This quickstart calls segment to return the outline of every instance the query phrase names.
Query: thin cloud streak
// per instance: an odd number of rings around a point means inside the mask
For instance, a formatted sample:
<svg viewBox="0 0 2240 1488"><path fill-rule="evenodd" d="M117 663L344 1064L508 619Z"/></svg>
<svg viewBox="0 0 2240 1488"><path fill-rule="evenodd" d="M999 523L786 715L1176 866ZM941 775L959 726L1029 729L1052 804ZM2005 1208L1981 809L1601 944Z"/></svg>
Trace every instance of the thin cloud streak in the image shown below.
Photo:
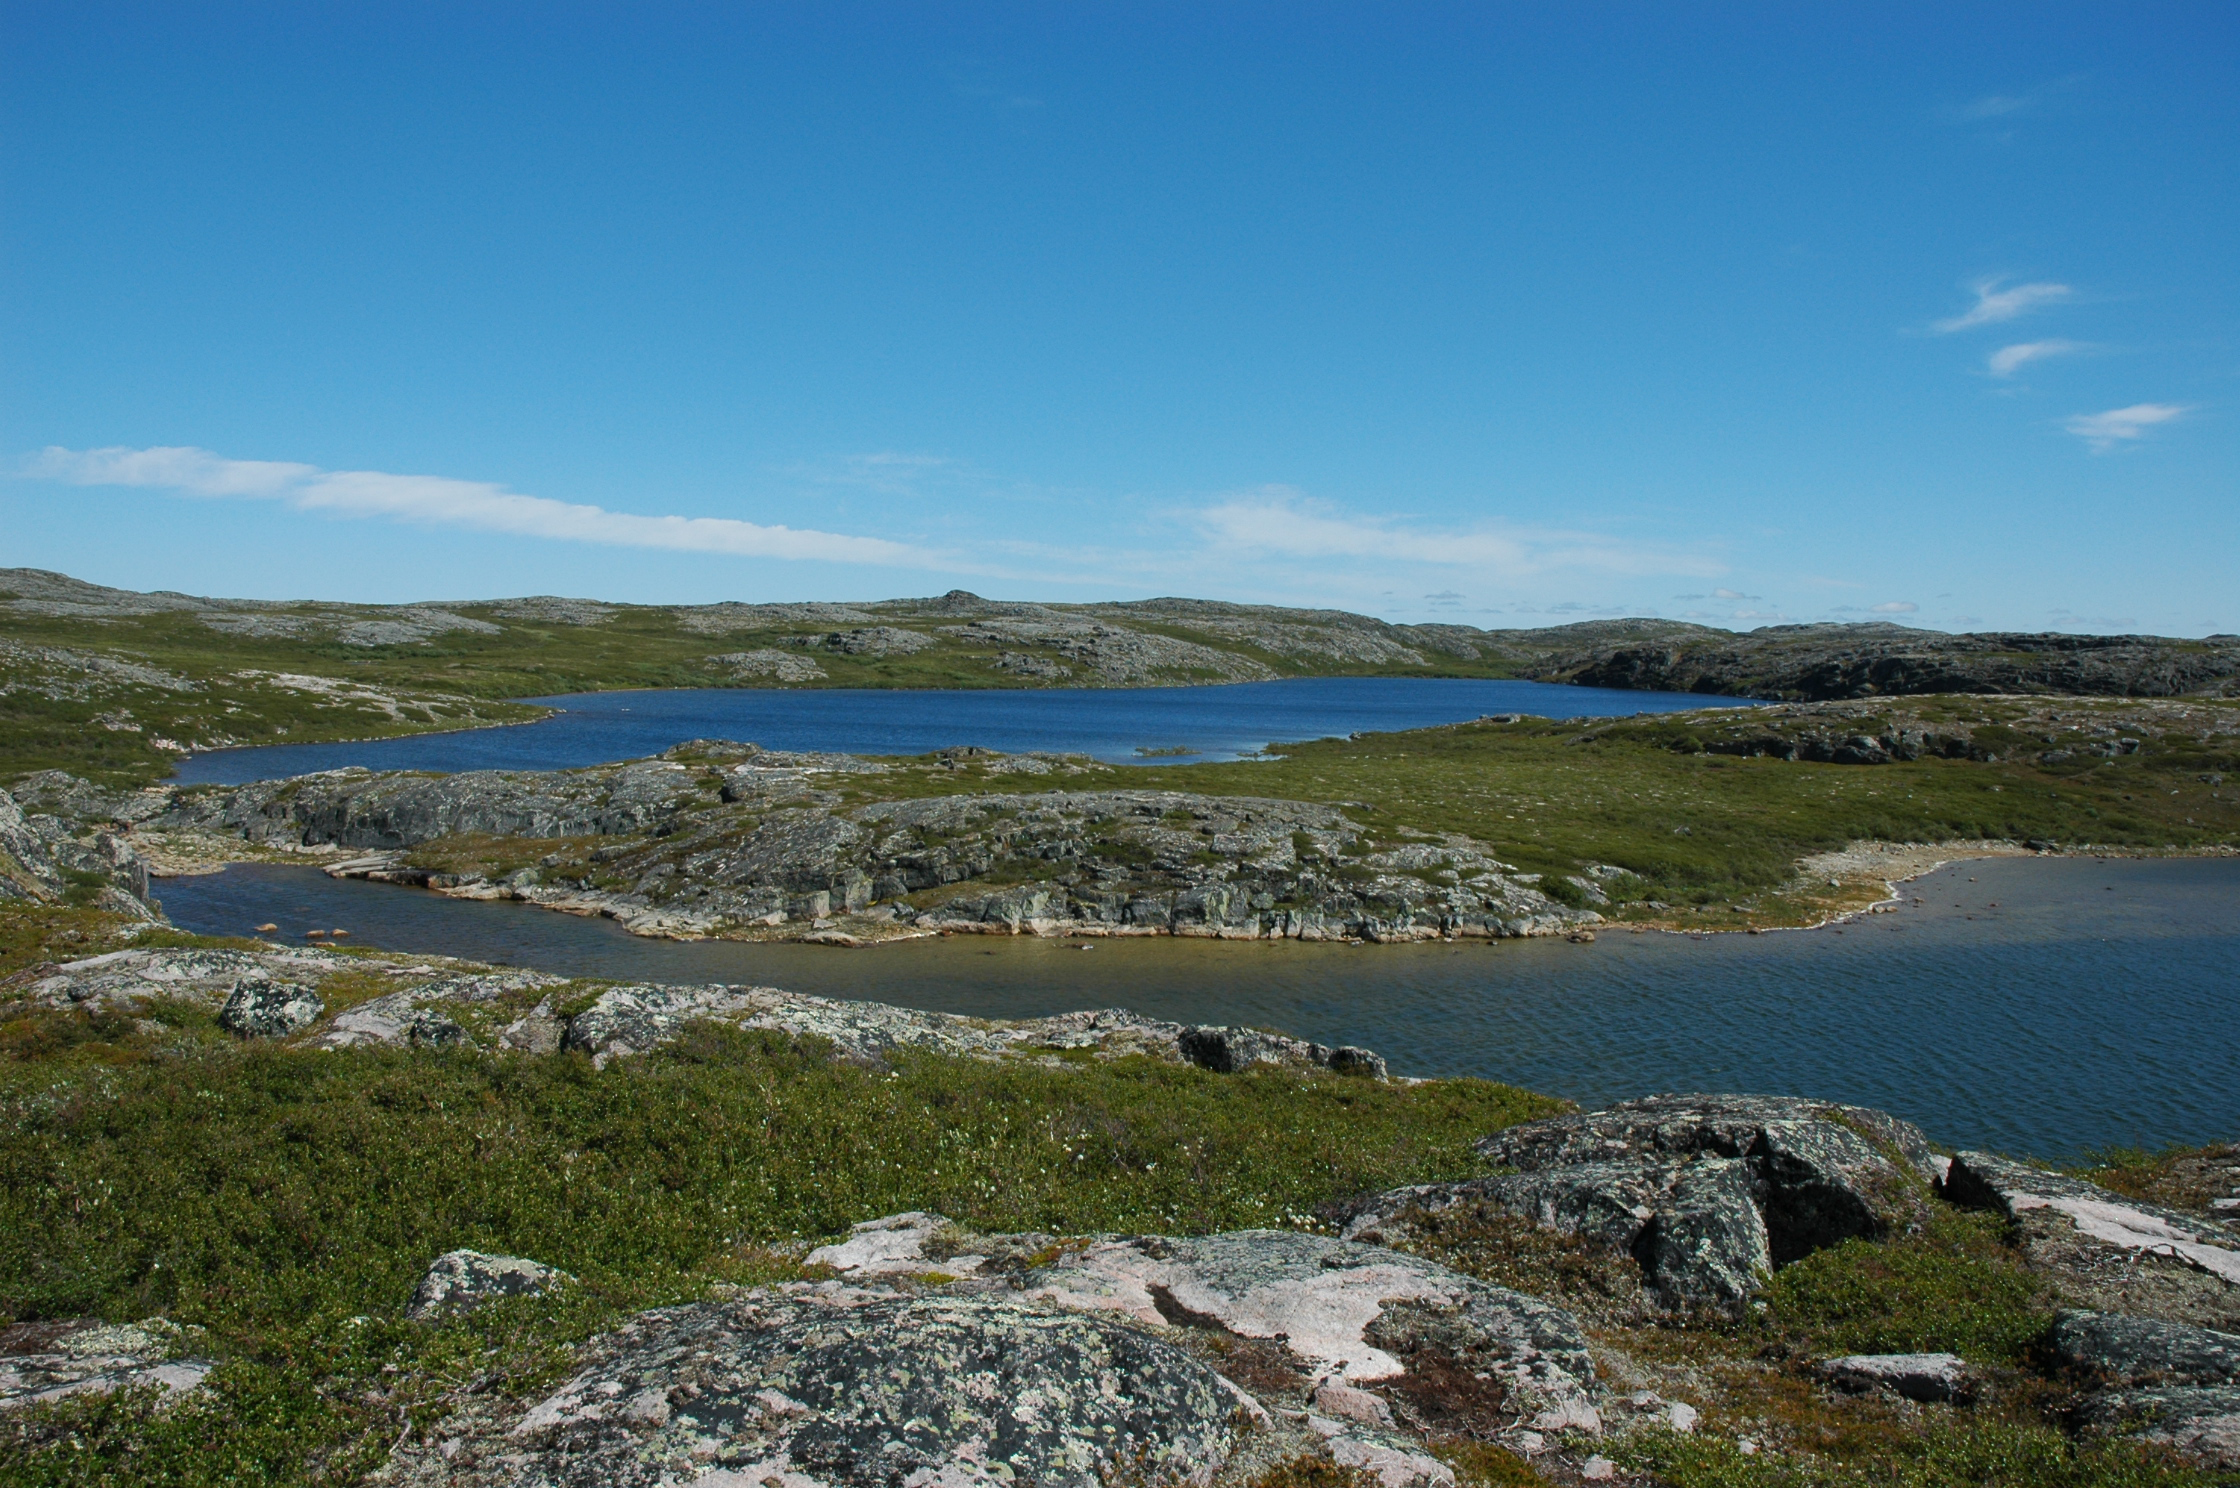
<svg viewBox="0 0 2240 1488"><path fill-rule="evenodd" d="M1972 287L1977 297L1976 305L1961 315L1935 322L1931 328L1938 334L1950 334L1979 326L2012 320L2044 305L2068 299L2074 293L2069 285L2046 282L2037 282L2001 289L2002 279L1983 280Z"/></svg>
<svg viewBox="0 0 2240 1488"><path fill-rule="evenodd" d="M1386 519L1346 516L1307 501L1289 487L1267 487L1195 512L1193 521L1208 539L1231 552L1303 559L1379 560L1484 569L1506 577L1522 577L1563 569L1587 569L1625 575L1676 574L1710 577L1723 573L1723 566L1697 556L1626 545L1593 534L1534 531L1426 531L1404 527Z"/></svg>
<svg viewBox="0 0 2240 1488"><path fill-rule="evenodd" d="M2026 364L2055 357L2077 354L2092 349L2087 343L2058 339L2008 345L1991 354L1986 362L1993 377L2008 378Z"/></svg>
<svg viewBox="0 0 2240 1488"><path fill-rule="evenodd" d="M757 557L923 568L948 566L928 552L892 541L717 518L638 515L516 493L492 483L371 471L328 471L301 463L233 460L194 447L108 448L79 451L50 446L33 461L26 474L76 485L169 489L201 497L280 499L296 509L592 544Z"/></svg>
<svg viewBox="0 0 2240 1488"><path fill-rule="evenodd" d="M2074 415L2065 420L2064 427L2070 433L2086 440L2094 453L2107 453L2123 443L2141 439L2149 428L2177 419L2190 410L2189 406L2144 403L2098 413Z"/></svg>

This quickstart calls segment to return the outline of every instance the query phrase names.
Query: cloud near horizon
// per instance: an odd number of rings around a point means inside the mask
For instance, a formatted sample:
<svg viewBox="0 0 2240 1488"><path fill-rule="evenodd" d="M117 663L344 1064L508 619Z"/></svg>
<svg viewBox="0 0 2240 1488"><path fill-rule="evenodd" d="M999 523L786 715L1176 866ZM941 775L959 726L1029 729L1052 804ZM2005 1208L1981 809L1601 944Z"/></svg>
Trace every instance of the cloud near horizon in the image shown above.
<svg viewBox="0 0 2240 1488"><path fill-rule="evenodd" d="M1208 538L1230 550L1306 559L1385 560L1483 569L1511 578L1564 569L1587 569L1622 575L1673 574L1713 577L1725 572L1724 565L1693 555L1625 544L1595 534L1530 530L1427 531L1403 526L1390 519L1344 514L1285 486L1265 486L1193 513L1193 521Z"/></svg>
<svg viewBox="0 0 2240 1488"><path fill-rule="evenodd" d="M2140 440L2148 428L2175 420L2190 410L2189 406L2142 403L2094 414L2071 415L2064 423L2065 430L2085 440L2094 453L2105 453L2117 448L2120 443Z"/></svg>
<svg viewBox="0 0 2240 1488"><path fill-rule="evenodd" d="M930 552L887 540L751 523L737 519L639 515L512 492L495 483L370 471L327 471L309 464L229 459L196 447L112 447L79 451L49 446L23 473L82 486L116 486L161 489L206 497L280 500L297 509L601 545L758 557L921 568L950 567Z"/></svg>
<svg viewBox="0 0 2240 1488"><path fill-rule="evenodd" d="M2071 286L2048 282L2035 282L2001 289L2001 279L1988 279L1971 286L1978 299L1976 305L1960 315L1935 322L1931 329L1939 334L1949 334L1983 325L2012 320L2041 306L2069 299L2073 293Z"/></svg>
<svg viewBox="0 0 2240 1488"><path fill-rule="evenodd" d="M1992 375L2002 378L2010 377L2026 364L2050 358L2080 353L2092 349L2088 344L2064 339L2051 339L2006 346L1992 353L1986 361Z"/></svg>

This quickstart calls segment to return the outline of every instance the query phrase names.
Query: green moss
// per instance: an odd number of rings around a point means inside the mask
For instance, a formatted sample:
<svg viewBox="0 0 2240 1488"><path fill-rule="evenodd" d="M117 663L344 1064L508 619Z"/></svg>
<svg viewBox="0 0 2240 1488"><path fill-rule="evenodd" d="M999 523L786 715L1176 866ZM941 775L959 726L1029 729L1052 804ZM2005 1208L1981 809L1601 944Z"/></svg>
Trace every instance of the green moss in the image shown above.
<svg viewBox="0 0 2240 1488"><path fill-rule="evenodd" d="M1982 1363L2016 1363L2051 1320L2052 1303L2006 1242L1996 1217L1939 1206L1932 1207L1920 1232L1881 1242L1854 1239L1809 1256L1779 1271L1765 1293L1769 1326L1804 1338L1817 1354L1945 1351Z"/></svg>
<svg viewBox="0 0 2240 1488"><path fill-rule="evenodd" d="M1855 1432L1832 1449L1794 1452L1766 1450L1745 1454L1734 1441L1714 1436L1652 1432L1638 1434L1606 1449L1623 1465L1652 1473L1671 1488L1840 1488L1869 1483L1882 1488L2211 1488L2221 1477L2185 1466L2166 1454L2121 1441L2079 1446L2048 1425L2030 1421L1985 1420L1959 1416L1932 1420L1925 1428Z"/></svg>

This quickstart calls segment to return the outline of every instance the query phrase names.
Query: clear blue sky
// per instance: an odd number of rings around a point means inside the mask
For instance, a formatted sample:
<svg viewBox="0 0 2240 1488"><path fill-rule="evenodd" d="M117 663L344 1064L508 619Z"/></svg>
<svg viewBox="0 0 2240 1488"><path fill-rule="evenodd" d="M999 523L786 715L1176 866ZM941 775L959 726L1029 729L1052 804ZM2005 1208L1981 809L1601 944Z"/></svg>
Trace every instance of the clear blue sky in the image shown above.
<svg viewBox="0 0 2240 1488"><path fill-rule="evenodd" d="M0 11L0 563L200 593L391 600L556 592L645 601L880 597L952 588L1043 600L1189 594L1516 626L1624 612L1754 623L1877 616L1930 626L2240 632L2240 17L2230 5L1384 5L114 4L12 2Z"/></svg>

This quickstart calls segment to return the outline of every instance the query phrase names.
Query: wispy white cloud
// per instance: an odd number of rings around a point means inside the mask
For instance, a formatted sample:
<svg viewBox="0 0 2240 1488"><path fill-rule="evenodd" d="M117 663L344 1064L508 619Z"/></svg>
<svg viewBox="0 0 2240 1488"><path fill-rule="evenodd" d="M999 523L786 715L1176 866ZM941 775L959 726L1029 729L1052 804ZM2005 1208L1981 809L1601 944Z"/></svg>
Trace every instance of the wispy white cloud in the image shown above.
<svg viewBox="0 0 2240 1488"><path fill-rule="evenodd" d="M893 541L720 518L639 515L516 493L493 483L372 471L329 471L300 463L234 460L194 447L106 448L78 451L51 446L34 460L25 473L77 485L168 489L198 496L276 499L302 510L611 546L920 568L946 566L926 551Z"/></svg>
<svg viewBox="0 0 2240 1488"><path fill-rule="evenodd" d="M1869 612L1877 614L1910 614L1917 613L1920 607L1915 602L1901 601L1891 601L1869 607Z"/></svg>
<svg viewBox="0 0 2240 1488"><path fill-rule="evenodd" d="M1931 328L1938 334L1949 334L1983 325L2009 321L2047 304L2060 302L2071 297L2074 291L2067 285L2048 282L2036 282L2001 288L2003 279L1987 279L1972 286L1978 303L1960 315L1935 322Z"/></svg>
<svg viewBox="0 0 2240 1488"><path fill-rule="evenodd" d="M2094 414L2080 414L2069 417L2064 425L2067 431L2086 440L2094 453L2106 453L2122 443L2141 439L2147 429L2175 420L2190 410L2189 406L2144 403Z"/></svg>
<svg viewBox="0 0 2240 1488"><path fill-rule="evenodd" d="M1959 109L1959 116L1966 120L1979 120L2004 117L2023 112L2032 107L2034 99L2028 96L2001 95L1995 94L1979 99Z"/></svg>
<svg viewBox="0 0 2240 1488"><path fill-rule="evenodd" d="M2089 351L2091 347L2086 343L2060 339L2050 339L2006 346L1992 353L1986 361L1992 375L2003 378L2010 377L2023 366L2032 362Z"/></svg>
<svg viewBox="0 0 2240 1488"><path fill-rule="evenodd" d="M1210 541L1232 552L1293 558L1399 562L1482 569L1509 578L1567 569L1585 569L1618 574L1686 574L1707 577L1721 573L1723 567L1700 556L1624 543L1592 533L1512 529L1427 530L1384 517L1353 515L1308 499L1290 487L1270 486L1243 493L1193 513L1193 522Z"/></svg>

